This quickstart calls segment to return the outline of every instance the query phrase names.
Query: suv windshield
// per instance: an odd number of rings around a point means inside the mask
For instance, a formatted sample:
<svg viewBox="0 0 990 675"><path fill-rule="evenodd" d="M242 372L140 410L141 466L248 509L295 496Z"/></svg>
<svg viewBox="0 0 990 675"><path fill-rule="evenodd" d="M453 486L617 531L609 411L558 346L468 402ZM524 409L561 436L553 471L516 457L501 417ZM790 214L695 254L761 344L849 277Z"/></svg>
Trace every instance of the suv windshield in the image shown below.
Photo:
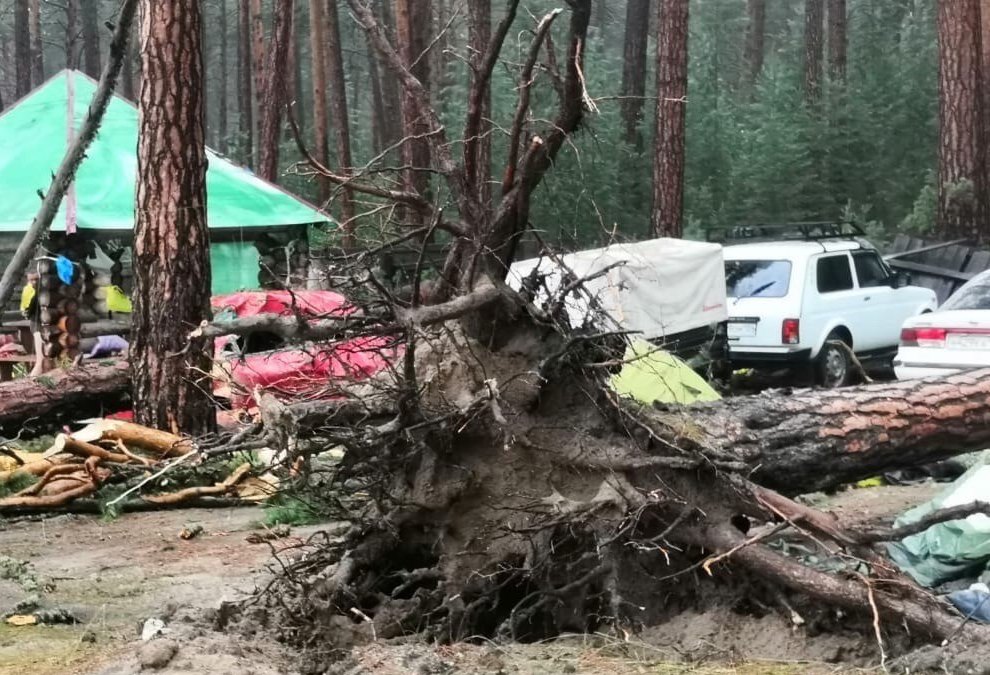
<svg viewBox="0 0 990 675"><path fill-rule="evenodd" d="M943 310L953 310L990 309L990 275L982 275L969 282L947 300L939 309Z"/></svg>
<svg viewBox="0 0 990 675"><path fill-rule="evenodd" d="M779 298L787 295L791 270L791 262L781 260L728 260L725 264L727 296L732 298L755 297L764 297Z"/></svg>

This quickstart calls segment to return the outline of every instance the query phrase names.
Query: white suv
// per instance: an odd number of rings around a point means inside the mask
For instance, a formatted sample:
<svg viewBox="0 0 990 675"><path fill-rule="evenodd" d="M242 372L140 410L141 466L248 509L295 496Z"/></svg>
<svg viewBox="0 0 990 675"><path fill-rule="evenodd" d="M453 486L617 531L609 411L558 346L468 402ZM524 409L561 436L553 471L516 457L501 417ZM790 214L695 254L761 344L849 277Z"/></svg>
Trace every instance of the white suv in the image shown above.
<svg viewBox="0 0 990 675"><path fill-rule="evenodd" d="M727 327L730 362L734 368L806 368L811 365L818 384L835 388L849 382L852 371L850 352L862 360L889 359L896 353L903 321L913 316L935 309L937 302L934 291L909 285L908 277L892 271L874 248L863 240L838 238L750 243L724 247L729 317Z"/></svg>

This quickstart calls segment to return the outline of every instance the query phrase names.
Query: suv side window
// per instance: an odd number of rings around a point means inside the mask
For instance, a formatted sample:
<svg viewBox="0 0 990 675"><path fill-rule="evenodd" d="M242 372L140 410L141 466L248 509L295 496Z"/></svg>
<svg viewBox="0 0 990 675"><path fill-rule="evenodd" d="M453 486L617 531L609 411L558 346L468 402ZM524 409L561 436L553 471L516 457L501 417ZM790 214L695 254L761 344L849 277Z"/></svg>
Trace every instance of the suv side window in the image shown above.
<svg viewBox="0 0 990 675"><path fill-rule="evenodd" d="M819 293L828 293L853 289L853 279L848 255L844 254L819 258L817 265L817 285Z"/></svg>
<svg viewBox="0 0 990 675"><path fill-rule="evenodd" d="M889 277L888 272L878 254L872 251L860 251L852 254L857 277L861 288L874 287L886 285Z"/></svg>

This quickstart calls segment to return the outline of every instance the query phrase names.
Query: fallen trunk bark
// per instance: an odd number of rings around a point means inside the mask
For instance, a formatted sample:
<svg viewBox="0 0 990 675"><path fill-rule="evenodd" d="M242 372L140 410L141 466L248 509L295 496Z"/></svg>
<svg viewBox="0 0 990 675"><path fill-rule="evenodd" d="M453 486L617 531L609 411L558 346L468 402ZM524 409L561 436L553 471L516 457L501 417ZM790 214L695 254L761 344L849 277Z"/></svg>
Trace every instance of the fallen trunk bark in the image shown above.
<svg viewBox="0 0 990 675"><path fill-rule="evenodd" d="M62 370L57 370L38 377L20 379L0 384L0 429L5 433L31 420L31 429L57 427L60 420L66 417L80 417L100 411L102 402L116 403L125 396L129 386L127 361L114 360L97 362Z"/></svg>
<svg viewBox="0 0 990 675"><path fill-rule="evenodd" d="M751 467L750 478L758 484L792 495L830 488L892 470L921 465L990 446L990 369L979 369L944 378L890 383L835 390L807 390L788 395L775 392L678 409L656 410L649 413L657 434L677 444L720 458L733 457Z"/></svg>

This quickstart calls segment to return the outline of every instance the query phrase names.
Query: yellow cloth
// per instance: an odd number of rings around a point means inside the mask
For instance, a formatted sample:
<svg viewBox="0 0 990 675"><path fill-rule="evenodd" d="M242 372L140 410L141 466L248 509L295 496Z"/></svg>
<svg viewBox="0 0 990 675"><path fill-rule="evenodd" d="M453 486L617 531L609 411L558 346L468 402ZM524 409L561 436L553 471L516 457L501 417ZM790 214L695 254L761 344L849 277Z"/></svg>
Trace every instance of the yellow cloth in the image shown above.
<svg viewBox="0 0 990 675"><path fill-rule="evenodd" d="M107 288L107 307L110 312L125 313L132 313L132 305L130 300L118 286L112 285Z"/></svg>
<svg viewBox="0 0 990 675"><path fill-rule="evenodd" d="M704 401L718 401L722 397L699 375L688 365L676 357L643 340L637 340L628 348L625 357L626 363L620 372L611 379L612 388L620 395L629 397L646 404L657 402L676 404L686 404Z"/></svg>
<svg viewBox="0 0 990 675"><path fill-rule="evenodd" d="M36 293L34 286L28 283L23 289L20 302L20 310L25 313L28 309L31 301L34 297Z"/></svg>

